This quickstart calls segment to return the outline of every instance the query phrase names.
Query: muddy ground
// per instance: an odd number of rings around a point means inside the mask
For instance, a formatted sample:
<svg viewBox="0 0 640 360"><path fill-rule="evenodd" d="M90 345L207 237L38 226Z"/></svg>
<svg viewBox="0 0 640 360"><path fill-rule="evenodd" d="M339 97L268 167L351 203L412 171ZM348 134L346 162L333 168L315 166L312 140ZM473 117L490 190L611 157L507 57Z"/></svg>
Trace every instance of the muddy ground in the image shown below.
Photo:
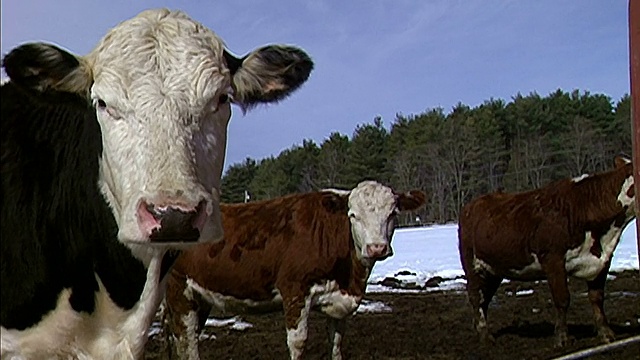
<svg viewBox="0 0 640 360"><path fill-rule="evenodd" d="M532 283L511 282L502 284L489 310L489 323L496 340L495 346L482 347L471 327L471 313L465 293L452 291L435 292L419 294L368 294L367 299L381 301L391 306L392 313L357 314L349 320L347 332L343 345L343 354L346 359L435 359L439 360L460 359L478 360L483 359L548 359L600 344L592 325L592 313L586 294L586 283L571 278L570 283L572 297L568 316L569 334L573 339L572 345L563 349L553 349L554 311L546 282ZM242 316L255 327L242 331L209 327L206 332L215 334L218 339L204 340L200 345L202 359L288 359L283 316L277 313L260 316ZM607 282L605 310L618 339L640 335L640 276L638 271L625 271ZM318 313L311 317L306 359L328 359L328 348L324 318ZM590 359L640 359L640 343L631 345ZM160 335L151 339L147 347L147 359L159 359L158 352L164 345ZM512 293L524 289L534 289L533 295L515 297Z"/></svg>

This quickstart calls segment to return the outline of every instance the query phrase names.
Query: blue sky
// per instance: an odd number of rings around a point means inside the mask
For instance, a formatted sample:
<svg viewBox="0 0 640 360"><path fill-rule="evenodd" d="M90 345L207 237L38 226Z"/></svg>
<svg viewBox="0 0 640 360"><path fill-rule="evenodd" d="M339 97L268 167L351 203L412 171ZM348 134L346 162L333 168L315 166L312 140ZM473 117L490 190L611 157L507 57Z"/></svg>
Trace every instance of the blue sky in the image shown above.
<svg viewBox="0 0 640 360"><path fill-rule="evenodd" d="M310 138L319 144L335 130L350 136L357 125L371 122L375 116L382 116L385 125L390 127L397 113L414 114L435 107L442 107L448 112L458 101L474 107L490 97L508 100L518 92L525 94L535 91L544 96L558 88L568 91L577 89L607 94L615 101L629 91L628 28L628 0L544 0L528 1L506 0L363 0L343 1L321 0L204 0L183 1L3 0L1 4L1 50L3 55L20 43L37 40L52 42L78 54L88 53L109 28L147 8L164 7L183 10L219 34L232 52L241 55L267 43L287 43L303 47L314 59L316 66L306 85L280 104L260 107L245 115L236 107L230 123L226 166L249 158L262 159Z"/></svg>

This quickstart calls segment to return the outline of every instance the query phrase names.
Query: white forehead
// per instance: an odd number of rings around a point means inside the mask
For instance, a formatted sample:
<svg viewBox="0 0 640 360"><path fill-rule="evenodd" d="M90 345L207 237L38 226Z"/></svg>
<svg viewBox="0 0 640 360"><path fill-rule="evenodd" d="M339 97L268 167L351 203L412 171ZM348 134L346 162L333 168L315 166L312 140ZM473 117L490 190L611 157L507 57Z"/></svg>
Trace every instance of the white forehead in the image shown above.
<svg viewBox="0 0 640 360"><path fill-rule="evenodd" d="M180 11L170 11L166 9L146 10L135 17L119 24L110 31L87 57L92 69L95 85L117 93L120 101L136 103L169 97L177 102L184 101L190 106L202 106L201 102L208 100L222 87L228 87L230 79L223 58L224 45L222 40L213 32Z"/></svg>
<svg viewBox="0 0 640 360"><path fill-rule="evenodd" d="M374 181L364 181L351 191L348 201L349 210L362 214L363 213L383 213L387 216L396 206L396 197L391 188L388 187Z"/></svg>

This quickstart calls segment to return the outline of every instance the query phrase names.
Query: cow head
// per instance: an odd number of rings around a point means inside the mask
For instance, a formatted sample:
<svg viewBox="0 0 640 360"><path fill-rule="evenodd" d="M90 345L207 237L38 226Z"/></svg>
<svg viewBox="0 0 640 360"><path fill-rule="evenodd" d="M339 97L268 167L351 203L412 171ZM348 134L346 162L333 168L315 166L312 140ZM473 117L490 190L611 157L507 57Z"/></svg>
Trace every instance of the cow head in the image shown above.
<svg viewBox="0 0 640 360"><path fill-rule="evenodd" d="M231 55L224 47L223 41L213 32L181 12L160 9L145 11L113 28L88 55L80 57L52 45L40 43L25 44L11 51L3 60L3 65L12 82L35 91L58 91L76 93L92 104L101 129L103 150L100 162L100 188L111 208L119 228L118 239L131 246L151 243L160 246L172 246L199 241L214 241L223 238L219 205L220 180L225 156L227 127L231 112L230 103L236 103L245 111L261 103L271 103L283 99L306 81L314 64L305 52L295 47L276 45L262 47L241 58Z"/></svg>
<svg viewBox="0 0 640 360"><path fill-rule="evenodd" d="M638 206L635 197L635 191L633 171L633 167L631 159L624 155L615 156L614 162L616 171L621 172L624 179L618 195L617 200L623 208L625 208L627 213L627 217L631 219L637 216Z"/></svg>
<svg viewBox="0 0 640 360"><path fill-rule="evenodd" d="M358 257L362 260L383 260L393 254L390 242L395 228L398 214L402 212L415 210L425 203L426 197L422 191L413 190L408 193L396 193L390 188L374 181L363 181L350 191L336 191L328 192L324 204L331 202L333 208L344 208L347 212L351 227L351 231Z"/></svg>

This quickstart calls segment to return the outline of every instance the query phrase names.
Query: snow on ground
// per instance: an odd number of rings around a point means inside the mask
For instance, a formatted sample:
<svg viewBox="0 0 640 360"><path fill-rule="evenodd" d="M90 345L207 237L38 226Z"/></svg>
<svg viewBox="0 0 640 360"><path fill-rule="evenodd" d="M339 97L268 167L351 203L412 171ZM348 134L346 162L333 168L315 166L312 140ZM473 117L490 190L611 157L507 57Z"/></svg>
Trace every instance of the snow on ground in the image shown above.
<svg viewBox="0 0 640 360"><path fill-rule="evenodd" d="M462 277L464 273L461 267L458 252L457 224L448 224L427 227L399 229L395 231L392 241L392 245L394 253L392 257L375 265L371 274L366 292L425 292L437 290L452 290L463 291L466 283ZM639 269L638 255L636 241L636 225L634 220L628 226L623 233L622 238L614 253L611 272L617 272L630 269ZM228 327L235 330L242 331L252 326L244 321L239 316L227 319L218 319L210 318L205 326ZM372 313L393 312L392 308L381 302L371 301L364 299L356 313ZM519 290L514 296L530 296L534 290ZM159 330L159 324L154 323L150 332L156 334ZM386 279L387 286L378 284Z"/></svg>

